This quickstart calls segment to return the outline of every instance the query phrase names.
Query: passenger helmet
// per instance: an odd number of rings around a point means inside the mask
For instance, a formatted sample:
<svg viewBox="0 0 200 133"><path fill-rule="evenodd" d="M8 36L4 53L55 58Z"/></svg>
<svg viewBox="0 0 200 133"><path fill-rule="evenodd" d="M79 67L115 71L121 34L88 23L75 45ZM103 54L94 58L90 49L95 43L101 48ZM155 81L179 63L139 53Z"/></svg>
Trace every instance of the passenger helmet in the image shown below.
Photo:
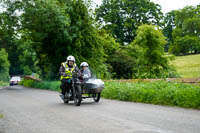
<svg viewBox="0 0 200 133"><path fill-rule="evenodd" d="M82 62L80 66L81 67L88 67L89 66L87 62Z"/></svg>

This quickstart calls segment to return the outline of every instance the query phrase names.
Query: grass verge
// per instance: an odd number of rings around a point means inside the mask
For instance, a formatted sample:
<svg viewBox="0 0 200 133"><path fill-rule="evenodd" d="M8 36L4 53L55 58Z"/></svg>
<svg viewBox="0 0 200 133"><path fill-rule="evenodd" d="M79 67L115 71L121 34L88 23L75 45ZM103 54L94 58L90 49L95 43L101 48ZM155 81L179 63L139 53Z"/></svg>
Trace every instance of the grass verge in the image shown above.
<svg viewBox="0 0 200 133"><path fill-rule="evenodd" d="M26 87L30 87L35 88L45 89L55 91L60 91L60 81L42 81L38 82L40 81L28 80L24 80L20 82L20 85L22 85Z"/></svg>
<svg viewBox="0 0 200 133"><path fill-rule="evenodd" d="M8 86L10 84L7 82L0 81L0 87Z"/></svg>
<svg viewBox="0 0 200 133"><path fill-rule="evenodd" d="M176 56L174 61L172 63L175 67L177 71L178 75L179 73L181 77L186 78L191 78L200 77L200 54L196 55L192 55L182 56Z"/></svg>
<svg viewBox="0 0 200 133"><path fill-rule="evenodd" d="M112 99L124 101L137 102L155 104L164 105L177 106L181 107L188 108L200 109L200 86L187 84L177 83L170 83L163 81L149 82L145 82L131 83L108 81L110 82L105 82L105 88L102 93L102 97L109 99ZM23 81L23 85L30 87L45 89L56 91L59 91L60 82L58 81L46 81L38 82L30 80L26 80L28 81Z"/></svg>
<svg viewBox="0 0 200 133"><path fill-rule="evenodd" d="M128 83L110 82L106 82L105 84L106 88L103 92L102 96L105 98L111 99L115 99L125 101L138 102L155 104L164 105L176 106L188 108L193 108L200 109L200 86L178 83L170 83L163 81L157 81L159 82L145 83Z"/></svg>

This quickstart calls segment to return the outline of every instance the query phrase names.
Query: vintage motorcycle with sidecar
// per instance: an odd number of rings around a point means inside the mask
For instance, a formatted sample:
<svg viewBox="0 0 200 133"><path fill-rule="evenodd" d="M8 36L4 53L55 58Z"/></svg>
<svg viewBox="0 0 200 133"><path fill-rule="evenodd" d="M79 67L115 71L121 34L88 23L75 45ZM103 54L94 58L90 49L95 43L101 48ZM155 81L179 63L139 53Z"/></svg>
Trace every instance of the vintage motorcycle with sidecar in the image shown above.
<svg viewBox="0 0 200 133"><path fill-rule="evenodd" d="M74 101L74 103L76 106L80 106L82 99L89 98L93 98L95 102L99 102L101 95L101 93L104 88L104 82L100 79L92 78L88 78L81 81L80 80L77 74L73 73L72 78L70 79L72 83L71 88L70 88L68 93L66 93L64 98L61 99L67 104L70 102L68 101Z"/></svg>

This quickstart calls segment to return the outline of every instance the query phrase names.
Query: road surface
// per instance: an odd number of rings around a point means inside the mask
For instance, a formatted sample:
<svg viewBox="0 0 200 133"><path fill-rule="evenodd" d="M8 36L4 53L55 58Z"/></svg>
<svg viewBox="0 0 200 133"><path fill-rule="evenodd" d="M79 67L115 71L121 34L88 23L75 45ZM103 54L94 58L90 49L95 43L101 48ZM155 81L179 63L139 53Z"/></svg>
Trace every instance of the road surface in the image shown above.
<svg viewBox="0 0 200 133"><path fill-rule="evenodd" d="M63 103L58 95L58 92L50 91L46 90L32 89L19 86L0 88L0 114L4 114L4 118L0 118L0 133L200 133L200 111L196 110L162 106L146 104L126 102L111 100L101 99L99 103L94 103L92 99L85 99L80 107L74 106L72 102L67 105Z"/></svg>

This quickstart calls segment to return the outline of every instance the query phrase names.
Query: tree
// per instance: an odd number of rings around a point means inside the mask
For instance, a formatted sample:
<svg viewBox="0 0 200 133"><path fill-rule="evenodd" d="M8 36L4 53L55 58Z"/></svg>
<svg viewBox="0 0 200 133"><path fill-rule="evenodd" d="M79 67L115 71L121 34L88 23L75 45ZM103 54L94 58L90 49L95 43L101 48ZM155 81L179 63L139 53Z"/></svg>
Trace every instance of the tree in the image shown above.
<svg viewBox="0 0 200 133"><path fill-rule="evenodd" d="M113 78L122 79L120 78L125 79L129 79L133 78L133 76L134 72L135 72L133 68L136 67L136 57L135 59L132 55L131 57L129 51L130 47L129 46L125 46L119 49L114 52L113 53L113 54L109 56L111 57L109 57L107 62L111 65L111 70L110 68Z"/></svg>
<svg viewBox="0 0 200 133"><path fill-rule="evenodd" d="M174 54L179 55L184 55L192 53L196 53L200 52L200 39L196 37L192 37L192 36L187 35L182 37L177 37L175 41L172 46L172 49L169 50Z"/></svg>
<svg viewBox="0 0 200 133"><path fill-rule="evenodd" d="M172 35L173 41L171 46L170 47L170 52L174 54L179 55L183 54L183 55L191 53L195 53L195 54L199 53L199 45L200 37L199 39L200 33L200 7L198 6L194 7L190 6L186 6L186 7L180 10L176 11L175 16L175 23L176 27L173 31Z"/></svg>
<svg viewBox="0 0 200 133"><path fill-rule="evenodd" d="M9 70L10 64L8 60L8 55L5 49L1 48L3 49L0 49L0 63L1 61L0 66L0 81L8 81L10 76L9 75Z"/></svg>
<svg viewBox="0 0 200 133"><path fill-rule="evenodd" d="M23 73L29 73L32 71L37 71L37 66L40 68L42 77L50 79L54 79L59 77L58 72L61 62L65 61L68 55L74 55L76 58L76 63L79 64L83 61L87 61L94 70L97 76L103 78L109 76L108 68L109 64L106 63L107 59L107 55L113 52L118 46L114 39L107 33L103 30L99 30L94 24L95 22L91 13L89 12L88 3L86 3L81 0L70 0L66 1L60 0L51 0L47 1L35 0L17 0L15 1L9 0L4 3L9 10L12 9L12 13L16 12L20 12L18 19L19 26L15 26L15 41L18 61L22 64L19 67Z"/></svg>
<svg viewBox="0 0 200 133"><path fill-rule="evenodd" d="M119 43L123 45L132 42L136 36L137 27L143 24L153 24L161 26L160 20L162 19L162 14L161 9L159 5L149 1L150 0L139 0L141 1L135 0L102 0L102 4L100 7L96 9L96 19L102 24L104 29L109 31L112 33L113 37L115 37Z"/></svg>
<svg viewBox="0 0 200 133"><path fill-rule="evenodd" d="M5 5L10 2L6 1L5 0L4 6L8 7L7 8L7 10L3 12L0 13L0 48L5 48L8 53L8 57L11 66L9 71L11 76L12 75L23 74L23 72L24 71L20 70L20 63L18 58L17 47L18 47L16 43L15 44L16 36L16 30L18 26L18 18L13 10L13 6L9 8L9 7ZM12 5L11 2L10 4Z"/></svg>
<svg viewBox="0 0 200 133"><path fill-rule="evenodd" d="M166 44L165 37L162 33L162 32L158 27L151 25L143 25L138 28L137 35L136 39L130 44L134 47L138 46L136 47L142 51L139 55L137 65L138 67L136 68L138 76L141 78L149 78L166 77L169 68L169 64L168 59L163 55L165 55L164 50L164 45Z"/></svg>
<svg viewBox="0 0 200 133"><path fill-rule="evenodd" d="M173 39L172 41L172 33L175 27L175 12L177 11L174 10L172 11L167 13L164 18L164 26L165 24L163 31L164 34L167 38L167 44L165 46L165 50L167 53L170 43L172 43Z"/></svg>

